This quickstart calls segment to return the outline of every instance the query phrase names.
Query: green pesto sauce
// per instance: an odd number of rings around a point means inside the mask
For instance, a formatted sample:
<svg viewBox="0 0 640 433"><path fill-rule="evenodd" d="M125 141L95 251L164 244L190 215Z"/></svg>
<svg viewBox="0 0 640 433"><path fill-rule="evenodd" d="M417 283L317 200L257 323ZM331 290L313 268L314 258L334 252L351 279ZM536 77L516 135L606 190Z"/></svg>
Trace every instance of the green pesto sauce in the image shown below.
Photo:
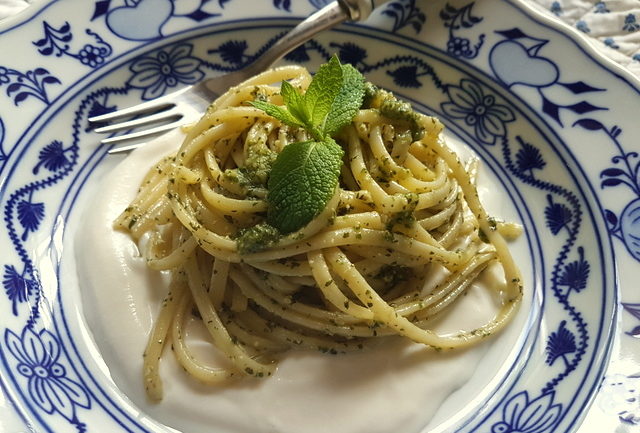
<svg viewBox="0 0 640 433"><path fill-rule="evenodd" d="M396 225L400 225L408 228L412 227L416 220L414 213L416 207L418 203L418 195L414 193L410 193L405 195L407 203L402 210L393 214L386 224L386 229L391 232Z"/></svg>
<svg viewBox="0 0 640 433"><path fill-rule="evenodd" d="M240 230L236 239L238 251L241 255L259 252L264 250L276 244L282 236L278 229L266 223L261 223L254 226Z"/></svg>
<svg viewBox="0 0 640 433"><path fill-rule="evenodd" d="M374 108L379 110L381 114L389 119L409 128L413 140L419 140L424 134L424 129L419 122L419 117L408 102L400 101L390 92L379 88L368 82L365 85L365 92L363 108Z"/></svg>
<svg viewBox="0 0 640 433"><path fill-rule="evenodd" d="M394 287L400 283L408 280L414 276L413 270L408 267L397 265L385 265L380 268L378 273L376 274L374 278L383 281L386 289L390 289Z"/></svg>
<svg viewBox="0 0 640 433"><path fill-rule="evenodd" d="M248 143L247 156L244 167L224 170L224 177L231 182L237 183L242 187L246 189L250 196L253 188L266 188L270 172L277 157L277 153L268 148L263 142L256 142L252 143Z"/></svg>
<svg viewBox="0 0 640 433"><path fill-rule="evenodd" d="M250 145L248 149L248 154L245 163L245 174L254 185L262 186L266 187L270 172L278 154L271 150L262 143L259 143L254 145Z"/></svg>

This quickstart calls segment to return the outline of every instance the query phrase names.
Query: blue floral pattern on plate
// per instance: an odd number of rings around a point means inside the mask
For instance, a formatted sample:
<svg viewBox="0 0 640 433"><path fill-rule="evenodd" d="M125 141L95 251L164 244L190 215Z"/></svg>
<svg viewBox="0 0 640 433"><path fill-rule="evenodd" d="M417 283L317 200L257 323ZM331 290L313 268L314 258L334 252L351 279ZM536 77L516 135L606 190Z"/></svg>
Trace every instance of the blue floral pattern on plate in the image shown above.
<svg viewBox="0 0 640 433"><path fill-rule="evenodd" d="M502 385L481 391L475 409L487 403L487 409L463 412L449 423L450 430L498 433L572 431L603 379L613 331L610 318L616 314L615 281L612 248L616 247L619 263L638 263L640 221L637 144L631 141L635 124L617 110L613 94L640 92L637 82L611 83L609 72L575 46L573 40L536 15L527 15L517 4L492 0L482 3L460 1L439 5L400 0L390 3L369 23L373 28L350 26L320 36L289 54L286 59L313 67L336 52L378 83L411 100L419 109L440 116L450 130L474 149L503 184L507 195L521 206L532 270L532 307L512 360L516 373L501 376ZM3 34L0 43L17 40L33 61L27 66L4 59L0 62L0 87L8 104L0 105L0 204L4 217L2 262L0 380L25 406L24 418L43 430L146 431L133 412L119 405L116 396L97 379L101 374L90 362L72 316L64 311L80 298L76 288L65 284L65 274L59 272L60 252L55 242L67 218L76 211L75 199L97 166L107 163L104 149L85 144L97 140L87 129L87 117L161 95L210 75L243 67L270 46L284 30L281 24L269 24L270 17L289 20L323 5L322 1L299 2L273 1L256 8L257 20L247 20L239 0L199 1L186 8L170 1L103 0L73 3L77 13L62 22L56 18L69 4L43 5ZM569 66L558 53L571 46L573 60L604 72L595 76ZM55 265L54 278L44 272L42 257L33 254L33 245L44 244ZM597 143L597 164L589 165L581 149L591 140ZM441 34L425 42L422 36L427 21ZM638 300L630 299L623 305L636 321ZM501 7L511 26L493 16L492 7ZM640 334L635 327L626 327L629 341ZM137 26L131 25L141 13L147 18ZM17 106L26 114L15 115ZM626 420L637 419L628 411Z"/></svg>

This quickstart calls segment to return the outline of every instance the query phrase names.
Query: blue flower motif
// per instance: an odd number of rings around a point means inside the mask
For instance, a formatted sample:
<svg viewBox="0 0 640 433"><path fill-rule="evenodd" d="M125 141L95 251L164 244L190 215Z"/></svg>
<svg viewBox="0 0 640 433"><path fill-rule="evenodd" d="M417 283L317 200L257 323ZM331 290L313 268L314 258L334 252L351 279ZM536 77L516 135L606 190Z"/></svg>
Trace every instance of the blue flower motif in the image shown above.
<svg viewBox="0 0 640 433"><path fill-rule="evenodd" d="M636 54L632 56L632 60L640 62L640 53Z"/></svg>
<svg viewBox="0 0 640 433"><path fill-rule="evenodd" d="M637 21L635 15L631 14L629 14L625 16L625 18L623 28L623 30L628 32L632 32L640 30L640 25Z"/></svg>
<svg viewBox="0 0 640 433"><path fill-rule="evenodd" d="M554 15L558 16L562 15L564 11L563 10L561 5L559 1L554 1L551 5L550 10Z"/></svg>
<svg viewBox="0 0 640 433"><path fill-rule="evenodd" d="M465 38L457 37L453 37L448 40L447 45L447 52L452 54L457 57L468 57L469 53L471 53L470 43L469 39Z"/></svg>
<svg viewBox="0 0 640 433"><path fill-rule="evenodd" d="M459 87L451 85L447 86L447 93L451 102L442 103L441 107L446 115L456 119L463 119L468 126L473 127L476 138L486 144L495 144L497 138L505 136L506 132L505 123L513 121L515 117L512 111L504 105L497 104L493 95L485 95L481 87L476 82L466 79L462 79Z"/></svg>
<svg viewBox="0 0 640 433"><path fill-rule="evenodd" d="M130 70L135 74L126 82L129 86L143 90L142 98L146 100L153 99L163 95L168 88L176 87L179 83L188 84L193 84L199 81L204 77L204 73L200 70L201 60L191 55L193 46L189 44L179 44L168 50L161 50L157 53L141 57L132 64Z"/></svg>
<svg viewBox="0 0 640 433"><path fill-rule="evenodd" d="M5 335L5 344L17 361L17 372L28 380L27 391L32 401L41 409L48 414L59 413L69 421L73 423L78 423L76 412L77 407L90 408L89 396L85 389L78 383L68 378L65 367L59 362L60 354L60 348L59 343L54 335L45 329L38 334L28 327L25 327L20 337L7 328Z"/></svg>
<svg viewBox="0 0 640 433"><path fill-rule="evenodd" d="M493 425L491 431L493 433L542 433L551 431L560 416L562 408L560 404L553 404L553 393L547 393L529 402L528 391L522 391L511 398L505 405L503 411L503 420Z"/></svg>
<svg viewBox="0 0 640 433"><path fill-rule="evenodd" d="M78 53L78 59L84 64L93 68L94 68L104 63L105 58L104 54L104 50L100 49L100 48L90 44L86 44Z"/></svg>

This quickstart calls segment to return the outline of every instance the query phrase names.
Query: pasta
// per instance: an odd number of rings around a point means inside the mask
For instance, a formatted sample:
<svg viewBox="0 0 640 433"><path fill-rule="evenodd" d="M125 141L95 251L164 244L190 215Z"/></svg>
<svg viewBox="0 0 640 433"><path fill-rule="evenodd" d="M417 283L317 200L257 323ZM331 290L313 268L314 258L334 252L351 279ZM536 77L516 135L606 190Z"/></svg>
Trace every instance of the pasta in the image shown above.
<svg viewBox="0 0 640 433"><path fill-rule="evenodd" d="M375 339L399 335L437 350L466 347L501 329L514 314L522 296L521 277L500 232L515 231L514 226L491 219L480 203L475 185L476 161L464 165L441 139L442 126L437 119L412 112L398 117L382 108L385 102L399 103L390 93L370 87L368 98L351 123L342 129L335 140L346 150L339 185L323 210L297 232L276 236L263 225L268 206L267 180L271 162L288 144L311 139L305 129L288 126L246 102L258 99L281 105L283 101L277 83L287 79L296 88L307 89L312 77L303 67L289 66L266 71L233 88L213 103L199 122L188 128L186 138L175 156L163 158L146 176L133 203L116 219L115 227L130 232L151 269L171 272L171 283L144 352L144 380L148 396L155 401L162 399L162 383L158 370L162 351L170 341L176 359L190 375L209 385L244 376L267 377L273 373L279 358L290 349L310 349L335 354L364 350ZM502 305L492 320L478 328L441 336L429 327L434 318L444 314L488 267L498 263L503 270L505 281L493 288ZM219 366L207 365L195 357L184 338L185 328L195 316L207 328L213 345L229 361Z"/></svg>

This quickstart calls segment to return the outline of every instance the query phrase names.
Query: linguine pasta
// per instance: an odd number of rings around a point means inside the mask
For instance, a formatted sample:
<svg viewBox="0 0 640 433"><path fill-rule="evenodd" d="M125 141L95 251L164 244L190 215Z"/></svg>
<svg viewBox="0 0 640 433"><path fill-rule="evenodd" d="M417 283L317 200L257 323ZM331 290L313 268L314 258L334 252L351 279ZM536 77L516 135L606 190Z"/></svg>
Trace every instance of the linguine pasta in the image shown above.
<svg viewBox="0 0 640 433"><path fill-rule="evenodd" d="M267 181L271 162L289 143L310 140L305 130L287 126L246 102L258 99L282 105L277 83L285 80L304 90L312 79L305 68L290 66L267 71L233 88L213 103L199 122L189 127L185 140L175 156L164 158L147 174L133 203L116 219L115 228L126 230L137 243L150 268L171 272L171 283L144 352L144 380L148 396L156 401L162 398L162 383L157 370L164 347L170 342L176 359L189 374L202 382L212 384L243 376L270 377L283 353L296 349L310 349L335 354L364 350L376 339L399 335L437 350L470 346L502 328L513 315L522 296L520 276L501 233L514 227L491 219L480 203L475 185L475 161L465 166L441 139L442 125L437 119L411 112L411 121L391 116L381 109L382 101L396 100L385 91L373 92L350 124L343 128L335 139L346 151L339 184L324 210L300 230L282 236L264 224L268 205ZM447 314L455 302L488 267L500 265L505 279L492 288L501 305L492 319L480 327L441 336L432 329L433 318ZM195 316L206 328L216 349L229 361L221 366L208 365L195 357L185 339L186 324Z"/></svg>

